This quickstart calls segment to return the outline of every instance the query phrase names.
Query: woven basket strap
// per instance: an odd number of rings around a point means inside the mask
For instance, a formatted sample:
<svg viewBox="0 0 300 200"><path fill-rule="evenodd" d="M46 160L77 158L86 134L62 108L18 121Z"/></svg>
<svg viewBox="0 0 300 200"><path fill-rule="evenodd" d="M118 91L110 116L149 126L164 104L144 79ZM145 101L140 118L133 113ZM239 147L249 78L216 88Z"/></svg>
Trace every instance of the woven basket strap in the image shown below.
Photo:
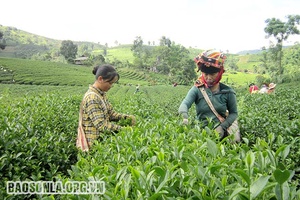
<svg viewBox="0 0 300 200"><path fill-rule="evenodd" d="M217 117L221 123L222 122L226 120L220 115L219 114L215 109L207 94L207 93L204 88L204 86L200 87L199 89L201 92L204 98L212 111Z"/></svg>

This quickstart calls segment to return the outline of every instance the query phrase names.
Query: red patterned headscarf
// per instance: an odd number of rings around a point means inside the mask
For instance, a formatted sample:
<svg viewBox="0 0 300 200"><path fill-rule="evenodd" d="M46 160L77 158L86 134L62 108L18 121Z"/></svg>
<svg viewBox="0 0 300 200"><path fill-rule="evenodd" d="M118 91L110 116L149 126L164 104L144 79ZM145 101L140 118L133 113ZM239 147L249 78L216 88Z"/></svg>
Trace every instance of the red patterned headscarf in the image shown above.
<svg viewBox="0 0 300 200"><path fill-rule="evenodd" d="M195 84L195 86L200 87L201 85L205 85L207 87L211 87L215 85L221 81L222 75L224 72L224 63L226 59L226 57L223 53L213 50L207 50L197 56L194 60L197 64L198 68L198 71L202 71L202 72L210 74L211 73L219 73L215 80L214 84L212 85L208 85L204 78L203 73L198 79Z"/></svg>

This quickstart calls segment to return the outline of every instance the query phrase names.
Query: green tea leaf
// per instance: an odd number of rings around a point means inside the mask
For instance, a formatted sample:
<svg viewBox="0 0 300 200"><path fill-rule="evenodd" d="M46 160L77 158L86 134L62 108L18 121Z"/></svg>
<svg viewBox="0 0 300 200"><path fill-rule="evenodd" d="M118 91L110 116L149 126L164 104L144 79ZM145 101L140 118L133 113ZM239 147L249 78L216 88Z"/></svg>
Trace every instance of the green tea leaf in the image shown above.
<svg viewBox="0 0 300 200"><path fill-rule="evenodd" d="M254 181L250 187L250 193L251 199L255 199L263 190L268 182L268 181L270 177L271 176L263 176L259 177L255 182Z"/></svg>
<svg viewBox="0 0 300 200"><path fill-rule="evenodd" d="M282 170L284 171L277 169L275 170L273 175L274 175L276 181L281 185L289 179L290 175L290 174L289 170Z"/></svg>
<svg viewBox="0 0 300 200"><path fill-rule="evenodd" d="M214 157L216 157L218 149L216 143L213 141L207 138L207 142L208 152Z"/></svg>
<svg viewBox="0 0 300 200"><path fill-rule="evenodd" d="M250 177L249 176L244 170L240 169L235 169L235 172L239 175L244 179L245 182L246 180L247 185L250 185L251 183Z"/></svg>

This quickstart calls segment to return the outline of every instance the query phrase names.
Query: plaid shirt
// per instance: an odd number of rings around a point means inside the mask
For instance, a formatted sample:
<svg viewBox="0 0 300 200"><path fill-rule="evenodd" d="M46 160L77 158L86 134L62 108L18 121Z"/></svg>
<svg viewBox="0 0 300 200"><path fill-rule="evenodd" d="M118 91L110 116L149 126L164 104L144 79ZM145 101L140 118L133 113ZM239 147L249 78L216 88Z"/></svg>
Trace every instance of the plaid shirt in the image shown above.
<svg viewBox="0 0 300 200"><path fill-rule="evenodd" d="M118 121L121 119L125 119L128 115L118 113L113 110L112 106L109 102L104 92L90 85L88 90L85 95L82 103L83 113L83 119L82 123L83 127L89 146L91 147L93 140L99 139L100 133L113 132L117 132L122 127L118 125L110 122L114 121Z"/></svg>

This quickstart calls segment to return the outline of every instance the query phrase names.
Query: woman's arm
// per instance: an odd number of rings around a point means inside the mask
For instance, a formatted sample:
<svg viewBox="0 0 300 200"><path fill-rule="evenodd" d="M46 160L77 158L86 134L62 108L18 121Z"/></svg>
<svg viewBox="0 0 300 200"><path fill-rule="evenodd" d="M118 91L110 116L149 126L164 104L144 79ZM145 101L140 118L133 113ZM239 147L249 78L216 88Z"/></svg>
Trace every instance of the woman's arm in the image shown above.
<svg viewBox="0 0 300 200"><path fill-rule="evenodd" d="M186 96L181 103L178 110L178 113L182 115L184 119L187 119L188 117L188 112L190 108L195 101L197 97L198 88L194 86L189 90L189 91Z"/></svg>

